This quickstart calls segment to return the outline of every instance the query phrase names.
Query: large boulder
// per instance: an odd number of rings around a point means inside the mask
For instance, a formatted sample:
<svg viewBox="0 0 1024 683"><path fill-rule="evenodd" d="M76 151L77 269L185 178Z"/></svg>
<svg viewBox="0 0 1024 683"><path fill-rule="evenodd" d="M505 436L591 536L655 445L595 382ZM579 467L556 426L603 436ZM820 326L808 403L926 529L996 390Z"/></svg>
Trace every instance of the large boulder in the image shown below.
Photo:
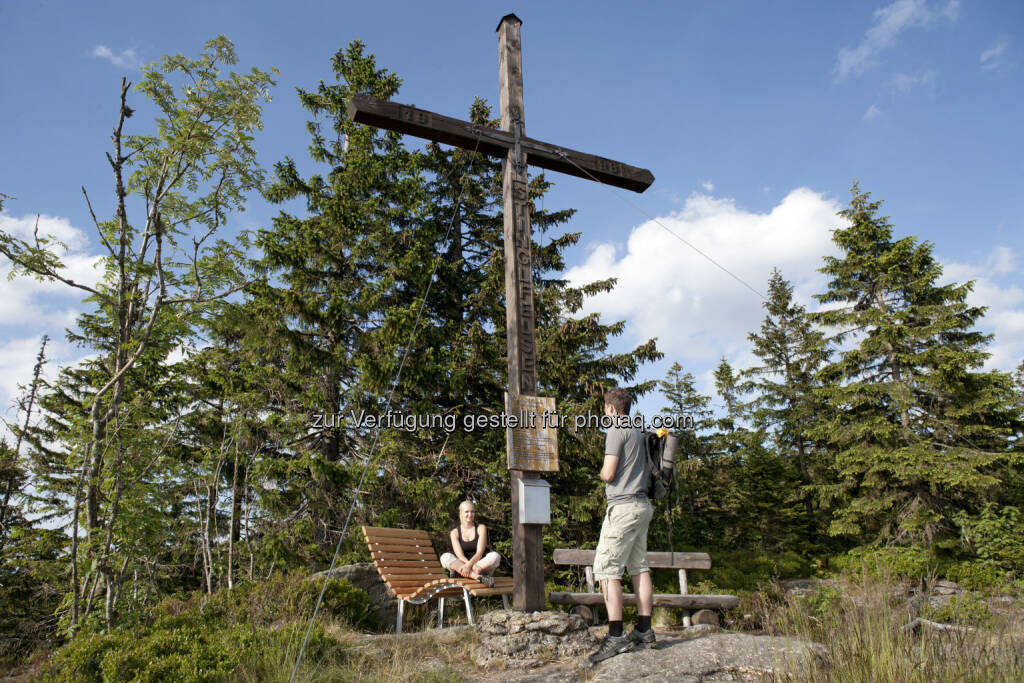
<svg viewBox="0 0 1024 683"><path fill-rule="evenodd" d="M679 681L689 683L706 683L731 681L760 681L777 675L784 670L810 674L811 668L827 651L822 644L783 638L732 633L723 633L682 640L671 637L659 637L659 648L634 651L616 656L596 665L592 673L592 682L640 681Z"/></svg>
<svg viewBox="0 0 1024 683"><path fill-rule="evenodd" d="M522 612L501 610L487 613L480 618L476 627L478 642L476 657L477 664L484 667L496 664L509 668L534 668L565 657L583 657L596 649L600 642L590 631L584 619L578 615L555 611Z"/></svg>
<svg viewBox="0 0 1024 683"><path fill-rule="evenodd" d="M793 674L799 680L813 680L814 668L828 652L822 644L791 639L733 633L706 633L716 628L709 625L698 625L681 634L658 634L658 648L638 650L616 656L590 667L585 656L596 649L597 641L582 654L530 670L509 668L498 671L482 671L468 680L480 683L575 683L582 680L613 683L621 681L669 681L687 683L735 683L743 681L789 680L783 671Z"/></svg>
<svg viewBox="0 0 1024 683"><path fill-rule="evenodd" d="M373 564L367 562L337 567L332 570L317 573L313 576L321 579L328 574L333 578L340 578L349 581L353 586L362 590L367 594L372 602L379 621L382 627L386 628L395 624L397 617L397 600L382 579Z"/></svg>

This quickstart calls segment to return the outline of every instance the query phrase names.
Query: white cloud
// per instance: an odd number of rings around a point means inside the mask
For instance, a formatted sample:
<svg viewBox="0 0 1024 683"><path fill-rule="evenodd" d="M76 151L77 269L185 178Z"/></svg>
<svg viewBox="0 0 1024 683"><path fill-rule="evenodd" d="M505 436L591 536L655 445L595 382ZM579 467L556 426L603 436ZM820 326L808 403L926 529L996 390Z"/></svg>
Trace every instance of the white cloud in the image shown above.
<svg viewBox="0 0 1024 683"><path fill-rule="evenodd" d="M123 68L135 69L139 68L142 64L141 60L136 53L134 49L129 48L123 49L118 53L116 53L108 47L101 44L93 48L91 55L98 58L105 59L116 67Z"/></svg>
<svg viewBox="0 0 1024 683"><path fill-rule="evenodd" d="M40 237L51 236L64 244L71 250L80 249L88 244L88 238L83 231L75 227L65 218L41 214L37 215L26 215L19 218L6 215L0 215L0 229L22 239L30 240L37 229Z"/></svg>
<svg viewBox="0 0 1024 683"><path fill-rule="evenodd" d="M999 275L1006 275L1015 272L1016 268L1016 256L1011 248L997 245L988 259L987 270L995 273Z"/></svg>
<svg viewBox="0 0 1024 683"><path fill-rule="evenodd" d="M723 354L733 359L747 351L746 335L757 328L763 316L762 299L678 239L683 238L763 294L773 267L778 267L785 278L793 281L797 298L807 305L810 293L821 291L824 280L816 271L824 254L836 252L831 241L831 229L843 223L836 213L841 206L806 187L793 190L768 213L754 213L737 208L733 201L700 194L690 196L682 211L657 219L665 228L650 220L633 229L625 246L608 243L594 245L586 261L565 274L575 285L614 276L619 280L613 291L588 299L586 312L601 311L606 320L629 319L626 343L638 343L658 336L658 347L673 359L694 366L717 361Z"/></svg>
<svg viewBox="0 0 1024 683"><path fill-rule="evenodd" d="M890 78L888 85L894 97L897 96L909 95L915 88L933 86L938 78L938 72L930 68L924 68L917 75L913 75L902 73L898 73Z"/></svg>
<svg viewBox="0 0 1024 683"><path fill-rule="evenodd" d="M1015 274L1016 254L1008 247L996 246L983 262L971 263L951 262L944 264L943 283L974 281L974 289L968 296L968 303L975 306L984 306L989 309L978 323L978 329L994 335L989 351L992 355L985 364L985 368L1012 371L1024 358L1024 289L1014 284L1004 286L998 281L1001 276Z"/></svg>
<svg viewBox="0 0 1024 683"><path fill-rule="evenodd" d="M44 367L43 378L54 379L60 366L79 362L88 356L65 340L65 330L74 325L75 320L84 308L82 301L87 293L58 282L44 282L22 275L10 280L11 264L6 258L0 256L0 341L0 394L0 417L12 422L24 420L15 407L19 395L18 384L28 387L44 333L50 337L46 352L47 363ZM88 253L92 246L86 233L65 218L45 215L0 216L0 231L31 242L37 227L40 238L47 237L63 243L68 249L55 248L65 267L61 274L75 281L92 287L101 279L100 256ZM0 422L0 437L6 430Z"/></svg>
<svg viewBox="0 0 1024 683"><path fill-rule="evenodd" d="M62 336L64 328L72 324L81 308L80 303L87 293L58 282L44 282L23 275L10 280L11 264L6 258L0 258L0 329L16 327L20 330L36 330L49 333L51 337ZM72 225L67 219L45 215L14 217L0 215L0 231L30 241L37 224L40 237L50 236L68 246L68 251L57 250L65 267L62 274L72 280L90 286L96 285L102 275L99 256L87 253L89 242L84 232Z"/></svg>
<svg viewBox="0 0 1024 683"><path fill-rule="evenodd" d="M42 332L9 339L0 346L0 416L10 423L24 424L25 414L17 408L18 400L24 397L26 389L30 386L42 339ZM77 364L87 359L90 354L83 354L81 349L71 345L63 337L63 330L50 331L45 354L45 362L41 370L41 378L50 382L56 379L61 366ZM13 438L2 421L0 423L0 438L6 438L9 444L13 446ZM31 420L32 424L37 424L39 414L36 406Z"/></svg>
<svg viewBox="0 0 1024 683"><path fill-rule="evenodd" d="M881 111L877 105L873 104L865 111L863 116L864 120L869 121L876 119L881 113Z"/></svg>
<svg viewBox="0 0 1024 683"><path fill-rule="evenodd" d="M714 186L711 180L702 181L701 186L704 190L704 191L709 193L714 191Z"/></svg>
<svg viewBox="0 0 1024 683"><path fill-rule="evenodd" d="M930 6L926 0L897 0L891 4L874 12L874 23L866 32L860 43L854 47L843 47L838 51L836 70L836 80L841 80L847 77L860 75L879 63L879 54L895 44L899 35L910 28L929 25L940 17L955 21L959 13L959 0L950 0L941 10Z"/></svg>
<svg viewBox="0 0 1024 683"><path fill-rule="evenodd" d="M999 72L1007 70L1014 65L1009 60L1009 50L1010 42L1008 36L1001 36L994 45L981 53L979 60L981 70L987 72Z"/></svg>

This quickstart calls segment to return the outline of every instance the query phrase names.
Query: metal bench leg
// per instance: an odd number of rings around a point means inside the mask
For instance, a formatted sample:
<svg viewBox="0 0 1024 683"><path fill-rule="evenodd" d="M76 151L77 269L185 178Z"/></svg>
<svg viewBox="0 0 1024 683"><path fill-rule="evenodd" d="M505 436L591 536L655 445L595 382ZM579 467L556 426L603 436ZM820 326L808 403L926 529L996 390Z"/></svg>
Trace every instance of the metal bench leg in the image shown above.
<svg viewBox="0 0 1024 683"><path fill-rule="evenodd" d="M510 608L508 597L506 594L502 594L502 598L504 610L508 611Z"/></svg>
<svg viewBox="0 0 1024 683"><path fill-rule="evenodd" d="M438 627L443 629L444 623L445 597L438 598Z"/></svg>
<svg viewBox="0 0 1024 683"><path fill-rule="evenodd" d="M402 634L402 628L404 611L405 601L400 598L398 602L398 607L396 629L396 634Z"/></svg>
<svg viewBox="0 0 1024 683"><path fill-rule="evenodd" d="M469 591L463 588L463 595L466 609L467 617L470 626L474 625L474 621Z"/></svg>

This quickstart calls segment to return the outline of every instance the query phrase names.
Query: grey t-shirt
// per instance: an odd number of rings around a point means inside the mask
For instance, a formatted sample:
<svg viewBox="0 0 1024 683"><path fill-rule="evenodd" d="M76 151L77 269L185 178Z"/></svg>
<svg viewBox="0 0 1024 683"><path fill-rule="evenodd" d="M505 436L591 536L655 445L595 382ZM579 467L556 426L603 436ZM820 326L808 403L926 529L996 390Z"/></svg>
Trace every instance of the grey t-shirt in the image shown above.
<svg viewBox="0 0 1024 683"><path fill-rule="evenodd" d="M646 454L641 430L633 427L611 426L606 433L605 455L613 455L619 458L614 477L611 482L606 483L606 497L608 505L635 500L637 493L646 495L649 475Z"/></svg>

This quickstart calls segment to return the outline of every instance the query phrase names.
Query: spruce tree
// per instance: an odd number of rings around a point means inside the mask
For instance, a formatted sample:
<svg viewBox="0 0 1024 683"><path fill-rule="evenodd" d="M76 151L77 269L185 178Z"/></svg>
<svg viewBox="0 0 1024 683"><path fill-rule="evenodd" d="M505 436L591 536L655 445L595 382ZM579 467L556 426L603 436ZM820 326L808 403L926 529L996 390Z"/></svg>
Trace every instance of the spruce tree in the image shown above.
<svg viewBox="0 0 1024 683"><path fill-rule="evenodd" d="M829 532L862 543L930 544L942 538L958 536L955 515L976 510L979 504L998 490L1000 462L1005 459L1016 418L1008 410L1011 399L1006 373L981 371L989 336L974 329L985 309L966 303L972 283L939 285L942 269L932 254L932 244L910 237L894 240L888 219L879 215L880 202L874 201L854 183L850 206L839 213L850 225L832 231L842 256L826 258L822 271L830 278L826 292L816 297L826 308L814 319L839 331L837 341L846 343L834 361L821 370L819 396L827 405L826 419L810 435L830 443L837 482L817 485L818 492L836 506Z"/></svg>
<svg viewBox="0 0 1024 683"><path fill-rule="evenodd" d="M775 452L790 462L797 470L796 492L803 503L809 534L817 527L815 506L810 486L814 483L822 483L826 477L823 446L809 436L812 425L825 417L818 396L816 375L830 355L824 335L811 320L804 307L793 300L793 288L776 269L769 279L768 298L764 304L766 314L759 331L748 335L760 364L743 371L744 387L755 395L748 405L752 426L770 435Z"/></svg>
<svg viewBox="0 0 1024 683"><path fill-rule="evenodd" d="M695 377L675 361L659 385L666 403L661 412L673 416L679 424L685 420L693 428L677 430L680 441L680 452L677 458L675 476L677 495L673 501L673 530L680 543L697 548L706 547L722 536L727 521L724 516L719 488L721 483L723 459L716 457L713 429L715 425L711 408L711 397L697 391ZM652 524L652 540L657 541L660 530L656 519Z"/></svg>

